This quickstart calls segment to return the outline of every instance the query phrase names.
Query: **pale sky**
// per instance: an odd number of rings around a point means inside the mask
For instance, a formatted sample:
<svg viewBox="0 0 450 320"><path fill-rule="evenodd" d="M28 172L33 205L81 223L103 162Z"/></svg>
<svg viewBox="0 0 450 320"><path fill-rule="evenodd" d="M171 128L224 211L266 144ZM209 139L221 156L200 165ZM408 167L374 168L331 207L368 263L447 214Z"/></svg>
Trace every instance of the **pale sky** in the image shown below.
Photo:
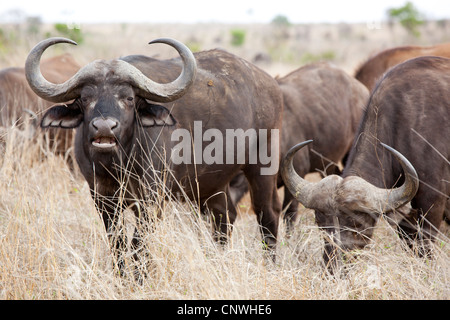
<svg viewBox="0 0 450 320"><path fill-rule="evenodd" d="M268 23L277 15L285 15L291 23L304 23L369 22L385 20L387 8L403 6L407 0L339 0L270 0L223 0L219 1L209 0L125 0L118 1L112 0L107 1L91 0L14 0L10 1L2 0L0 4L0 23L6 22L13 17L10 12L17 9L21 10L26 16L40 16L43 22L84 23L121 23L125 22L166 23L196 23L200 22L243 23ZM437 19L450 18L450 2L442 0L412 0L415 6L429 19Z"/></svg>

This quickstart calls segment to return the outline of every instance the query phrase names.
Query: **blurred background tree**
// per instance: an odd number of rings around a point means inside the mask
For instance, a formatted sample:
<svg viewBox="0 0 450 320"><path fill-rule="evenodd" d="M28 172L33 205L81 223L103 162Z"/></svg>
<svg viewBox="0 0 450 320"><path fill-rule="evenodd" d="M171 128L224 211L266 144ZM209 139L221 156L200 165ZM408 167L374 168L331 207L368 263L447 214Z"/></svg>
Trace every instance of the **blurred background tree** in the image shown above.
<svg viewBox="0 0 450 320"><path fill-rule="evenodd" d="M277 15L272 19L271 23L274 25L280 26L284 26L287 27L291 25L290 21L289 20L286 16L282 15Z"/></svg>
<svg viewBox="0 0 450 320"><path fill-rule="evenodd" d="M231 44L236 47L241 46L243 45L245 41L246 31L243 29L233 29L229 32L231 32Z"/></svg>
<svg viewBox="0 0 450 320"><path fill-rule="evenodd" d="M397 21L412 35L416 37L420 37L420 33L417 28L424 23L423 16L419 11L414 5L414 4L408 1L405 5L397 8L392 8L388 9L387 13L388 17L391 21Z"/></svg>

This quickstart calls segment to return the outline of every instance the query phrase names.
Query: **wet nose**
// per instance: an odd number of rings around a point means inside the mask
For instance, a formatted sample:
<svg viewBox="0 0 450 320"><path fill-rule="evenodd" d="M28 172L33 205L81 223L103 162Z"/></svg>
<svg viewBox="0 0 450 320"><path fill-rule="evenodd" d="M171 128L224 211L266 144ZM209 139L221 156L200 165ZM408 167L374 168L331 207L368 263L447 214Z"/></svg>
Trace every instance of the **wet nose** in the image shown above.
<svg viewBox="0 0 450 320"><path fill-rule="evenodd" d="M111 134L119 125L118 121L117 121L110 118L103 119L105 118L97 118L93 120L92 119L91 124L92 126L98 134Z"/></svg>

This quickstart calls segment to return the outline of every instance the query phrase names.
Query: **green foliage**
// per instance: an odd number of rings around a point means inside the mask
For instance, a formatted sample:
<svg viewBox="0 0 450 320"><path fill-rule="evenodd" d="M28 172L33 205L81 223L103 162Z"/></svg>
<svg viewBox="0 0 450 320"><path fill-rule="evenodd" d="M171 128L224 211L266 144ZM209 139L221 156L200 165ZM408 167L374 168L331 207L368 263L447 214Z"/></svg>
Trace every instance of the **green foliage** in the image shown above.
<svg viewBox="0 0 450 320"><path fill-rule="evenodd" d="M242 46L245 41L246 31L242 29L232 29L231 32L231 36L232 36L231 40L231 44L234 46Z"/></svg>
<svg viewBox="0 0 450 320"><path fill-rule="evenodd" d="M282 15L277 15L272 19L271 23L278 26L290 26L291 24L286 16Z"/></svg>
<svg viewBox="0 0 450 320"><path fill-rule="evenodd" d="M194 41L190 41L186 43L186 45L191 51L195 53L196 52L202 51L201 50L201 44L198 42Z"/></svg>
<svg viewBox="0 0 450 320"><path fill-rule="evenodd" d="M79 26L75 25L69 25L65 23L56 23L54 26L55 30L62 36L66 37L72 40L73 40L79 44L83 42L84 38L84 37Z"/></svg>
<svg viewBox="0 0 450 320"><path fill-rule="evenodd" d="M411 2L407 2L404 6L397 8L392 8L388 10L388 17L396 21L399 21L402 26L409 32L416 37L420 37L420 32L417 30L419 26L423 24L424 22L422 18L422 14L418 10Z"/></svg>

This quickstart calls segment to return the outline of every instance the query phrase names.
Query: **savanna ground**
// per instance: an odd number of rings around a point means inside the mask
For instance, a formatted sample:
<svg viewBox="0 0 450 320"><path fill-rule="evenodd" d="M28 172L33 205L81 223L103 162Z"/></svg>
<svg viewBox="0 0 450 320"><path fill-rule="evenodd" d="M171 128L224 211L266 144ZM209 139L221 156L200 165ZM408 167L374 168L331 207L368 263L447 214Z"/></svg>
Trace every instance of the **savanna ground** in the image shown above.
<svg viewBox="0 0 450 320"><path fill-rule="evenodd" d="M354 252L355 259L348 261L340 277L329 276L322 264L322 238L311 211L302 209L292 237L286 237L283 223L280 227L276 264L264 258L258 226L248 196L238 205L239 213L229 244L221 248L212 239L210 225L193 204L167 201L163 209L163 217L144 240L144 249L152 261L138 265L147 275L139 284L133 277L119 277L114 269L103 224L91 199L88 187L77 170L71 170L62 157L55 156L41 139L29 141L26 130L15 128L3 128L0 164L0 299L316 299L450 299L450 228L443 223L435 245L433 259L422 259L413 254L396 235L393 227L383 218L378 222L372 243L364 250ZM450 23L431 22L421 27L421 38L410 37L401 27L375 23L371 25L298 25L288 26L260 25L96 25L81 26L82 40L80 46L58 45L45 56L69 51L81 65L98 58L111 58L131 54L155 55L162 58L176 54L162 45L146 45L151 40L158 37L173 37L185 43L194 51L222 47L257 64L272 75L283 75L306 63L322 59L330 60L350 73L371 54L388 47L406 44L429 44L450 41ZM0 67L23 66L28 50L47 35L59 35L50 25L31 32L26 25L2 26L2 41L0 49ZM235 32L246 35L243 42L232 44ZM127 258L127 269L133 269L131 254ZM132 222L126 213L126 225Z"/></svg>

